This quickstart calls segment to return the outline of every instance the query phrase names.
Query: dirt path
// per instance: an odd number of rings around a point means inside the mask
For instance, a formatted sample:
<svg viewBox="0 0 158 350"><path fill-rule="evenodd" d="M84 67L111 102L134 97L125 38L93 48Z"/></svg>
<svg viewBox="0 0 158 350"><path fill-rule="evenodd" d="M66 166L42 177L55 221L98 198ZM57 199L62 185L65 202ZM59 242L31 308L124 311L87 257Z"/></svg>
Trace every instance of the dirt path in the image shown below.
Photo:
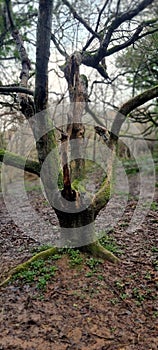
<svg viewBox="0 0 158 350"><path fill-rule="evenodd" d="M120 265L116 266L106 262L100 263L87 256L82 257L82 263L72 266L70 257L63 255L59 260L52 260L49 264L57 267L57 271L48 282L45 290L37 288L37 279L30 283L23 283L19 280L13 282L1 290L1 328L0 350L71 350L158 350L158 302L157 297L158 285L157 266L158 230L158 217L156 203L158 204L158 188L156 188L154 201L155 205L149 212L141 226L136 233L128 234L125 229L131 217L136 204L136 193L132 194L125 211L114 230L109 233L109 237L114 238L117 243L116 253L121 259ZM1 220L0 238L1 250L1 275L12 266L27 259L32 253L32 249L39 247L39 242L27 236L14 223L7 212L1 196L0 200ZM29 194L35 208L45 220L50 219L57 226L56 217L45 204L42 195L36 191ZM104 220L106 213L104 209L97 222L98 230L104 230ZM130 185L135 189L133 176ZM37 235L39 227L37 222Z"/></svg>

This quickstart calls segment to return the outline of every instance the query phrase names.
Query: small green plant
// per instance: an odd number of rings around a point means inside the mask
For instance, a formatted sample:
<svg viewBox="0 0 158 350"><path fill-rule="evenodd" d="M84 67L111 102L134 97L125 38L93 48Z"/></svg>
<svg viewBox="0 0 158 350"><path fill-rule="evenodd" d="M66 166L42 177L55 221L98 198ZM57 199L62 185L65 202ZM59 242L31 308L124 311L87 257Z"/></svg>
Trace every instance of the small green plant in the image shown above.
<svg viewBox="0 0 158 350"><path fill-rule="evenodd" d="M61 191L63 188L63 179L62 172L60 169L58 179L58 187Z"/></svg>
<svg viewBox="0 0 158 350"><path fill-rule="evenodd" d="M147 271L145 275L145 279L147 280L151 280L151 272L149 271Z"/></svg>
<svg viewBox="0 0 158 350"><path fill-rule="evenodd" d="M119 301L119 299L117 298L114 298L110 299L110 301L112 305L116 305Z"/></svg>
<svg viewBox="0 0 158 350"><path fill-rule="evenodd" d="M156 270L154 271L158 271L158 260L153 260L152 262L153 268Z"/></svg>
<svg viewBox="0 0 158 350"><path fill-rule="evenodd" d="M129 225L129 223L127 222L122 222L118 224L120 225L118 226L125 227Z"/></svg>
<svg viewBox="0 0 158 350"><path fill-rule="evenodd" d="M46 244L42 245L38 247L32 249L31 252L36 255L36 254L44 251L48 249L52 248L54 247L50 244ZM52 256L47 260L57 260L61 258L62 256L62 252L61 250L60 254L52 254Z"/></svg>
<svg viewBox="0 0 158 350"><path fill-rule="evenodd" d="M145 295L141 293L141 292L138 288L134 288L133 290L133 294L134 298L136 298L138 305L142 303L145 299Z"/></svg>
<svg viewBox="0 0 158 350"><path fill-rule="evenodd" d="M103 237L99 240L101 245L105 248L111 252L115 254L121 254L122 252L122 251L118 245L116 243L114 239L114 238L109 235L105 233L103 235L102 231L101 234Z"/></svg>
<svg viewBox="0 0 158 350"><path fill-rule="evenodd" d="M126 170L126 174L128 175L132 174L131 175L137 174L139 172L139 168L135 167L133 167L129 168L131 167L124 169Z"/></svg>
<svg viewBox="0 0 158 350"><path fill-rule="evenodd" d="M121 280L117 280L116 282L115 280L115 286L120 290L122 290L124 288L124 284Z"/></svg>
<svg viewBox="0 0 158 350"><path fill-rule="evenodd" d="M30 267L30 269L35 270L39 270L40 272L41 268L43 268L45 265L45 263L43 259L39 259L33 262L31 262Z"/></svg>
<svg viewBox="0 0 158 350"><path fill-rule="evenodd" d="M38 279L37 288L40 289L45 290L47 282L47 279L45 277L41 277Z"/></svg>
<svg viewBox="0 0 158 350"><path fill-rule="evenodd" d="M99 266L97 265L102 264L102 260L100 259L92 258L88 258L86 261L86 265L89 266L90 269L94 270L96 266Z"/></svg>
<svg viewBox="0 0 158 350"><path fill-rule="evenodd" d="M103 281L104 279L105 278L101 275L98 275L97 277L99 281Z"/></svg>
<svg viewBox="0 0 158 350"><path fill-rule="evenodd" d="M151 248L151 251L155 253L155 252L158 253L158 247L154 246Z"/></svg>
<svg viewBox="0 0 158 350"><path fill-rule="evenodd" d="M85 277L88 277L89 278L93 276L98 273L98 269L97 267L104 262L100 259L94 258L87 258L86 261L86 265L90 268L90 272L89 270L85 275ZM100 274L98 275L97 276L98 281L101 281L105 278Z"/></svg>
<svg viewBox="0 0 158 350"><path fill-rule="evenodd" d="M114 333L115 332L117 328L115 327L111 327L110 329L111 333Z"/></svg>
<svg viewBox="0 0 158 350"><path fill-rule="evenodd" d="M51 258L52 260L56 260L61 259L62 255L63 254L54 254Z"/></svg>
<svg viewBox="0 0 158 350"><path fill-rule="evenodd" d="M48 206L49 204L50 203L46 200L43 200L42 203L44 206Z"/></svg>
<svg viewBox="0 0 158 350"><path fill-rule="evenodd" d="M22 281L22 280L26 282L26 283L30 283L34 281L36 275L35 271L26 270L28 271L24 271L13 276L13 280L14 280L18 279Z"/></svg>
<svg viewBox="0 0 158 350"><path fill-rule="evenodd" d="M155 319L158 318L158 311L154 311L153 314L153 316Z"/></svg>
<svg viewBox="0 0 158 350"><path fill-rule="evenodd" d="M128 294L124 293L123 292L120 296L122 300L124 300L128 298Z"/></svg>
<svg viewBox="0 0 158 350"><path fill-rule="evenodd" d="M56 266L52 266L49 260L47 262L42 259L40 259L31 263L28 269L14 275L13 280L18 280L24 284L28 283L30 285L34 283L36 283L36 288L42 290L44 290L48 281L54 276L57 269L57 267Z"/></svg>
<svg viewBox="0 0 158 350"><path fill-rule="evenodd" d="M86 273L85 276L86 277L90 278L91 277L93 276L95 271L90 271Z"/></svg>
<svg viewBox="0 0 158 350"><path fill-rule="evenodd" d="M71 266L80 265L83 261L83 259L79 250L70 248L68 248L67 251L68 254L70 259L70 264Z"/></svg>
<svg viewBox="0 0 158 350"><path fill-rule="evenodd" d="M158 210L158 203L154 201L153 201L150 207L151 210L156 211Z"/></svg>

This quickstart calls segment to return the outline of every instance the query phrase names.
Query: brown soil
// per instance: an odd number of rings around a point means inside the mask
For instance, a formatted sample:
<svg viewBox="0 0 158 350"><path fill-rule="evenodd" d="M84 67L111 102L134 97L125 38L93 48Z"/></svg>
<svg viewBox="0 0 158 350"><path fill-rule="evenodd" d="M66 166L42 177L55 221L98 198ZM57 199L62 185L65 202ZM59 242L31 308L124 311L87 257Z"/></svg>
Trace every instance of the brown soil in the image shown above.
<svg viewBox="0 0 158 350"><path fill-rule="evenodd" d="M58 268L55 274L47 283L46 290L38 290L36 278L33 283L23 283L19 280L13 281L7 286L1 289L1 329L0 350L79 350L158 350L158 306L157 301L158 279L157 273L158 267L156 260L158 243L158 216L155 208L151 209L139 229L133 234L127 233L125 229L137 202L136 193L133 193L129 200L124 213L114 230L110 231L108 235L114 238L121 251L116 253L120 258L120 263L116 266L108 262L98 263L93 270L86 263L89 255L83 255L83 262L79 265L71 266L69 257L65 254L58 260L52 260L52 264ZM9 215L1 197L0 201L1 219L0 241L1 245L1 275L17 264L23 262L32 255L32 249L38 247L40 243L29 237L17 227ZM36 209L46 220L50 220L57 226L56 217L45 204L42 195L36 191L31 191L29 196ZM99 230L103 229L105 211L103 210L97 222L97 226ZM158 188L156 188L154 201L158 203ZM135 178L133 175L130 180L135 190ZM38 236L39 222L36 228Z"/></svg>

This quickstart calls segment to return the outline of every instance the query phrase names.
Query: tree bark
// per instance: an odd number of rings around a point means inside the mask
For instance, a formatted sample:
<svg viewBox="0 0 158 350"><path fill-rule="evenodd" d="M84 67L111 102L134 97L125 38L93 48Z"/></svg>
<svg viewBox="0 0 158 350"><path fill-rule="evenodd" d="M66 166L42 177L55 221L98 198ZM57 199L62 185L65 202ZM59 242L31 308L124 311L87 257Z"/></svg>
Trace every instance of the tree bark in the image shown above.
<svg viewBox="0 0 158 350"><path fill-rule="evenodd" d="M52 18L53 0L39 0L39 10L37 28L36 54L36 68L35 91L35 105L36 113L43 111L47 108L48 98L48 65L50 53L51 30L52 26Z"/></svg>
<svg viewBox="0 0 158 350"><path fill-rule="evenodd" d="M7 165L15 167L26 171L33 174L40 176L40 165L38 162L31 160L27 159L27 160L23 157L8 151L2 149L2 151L0 148L0 162L2 162Z"/></svg>

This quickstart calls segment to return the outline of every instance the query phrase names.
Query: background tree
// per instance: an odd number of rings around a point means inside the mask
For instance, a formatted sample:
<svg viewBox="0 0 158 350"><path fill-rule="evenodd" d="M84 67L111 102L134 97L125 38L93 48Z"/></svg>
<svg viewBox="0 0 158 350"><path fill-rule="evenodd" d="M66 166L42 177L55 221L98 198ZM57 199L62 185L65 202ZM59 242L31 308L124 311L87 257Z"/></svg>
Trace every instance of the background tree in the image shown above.
<svg viewBox="0 0 158 350"><path fill-rule="evenodd" d="M122 105L115 119L110 132L106 138L107 130L99 125L94 129L103 137L111 152L111 156L107 161L107 173L99 188L91 199L88 208L86 195L82 197L79 188L73 188L73 181L77 178L82 179L85 165L82 159L85 141L85 130L82 118L88 102L87 77L81 73L81 66L93 68L110 87L110 69L106 66L105 58L114 55L118 52L134 44L142 38L156 31L155 26L156 19L149 19L145 9L155 1L151 0L134 1L106 1L100 5L98 1L85 3L78 1L73 4L66 0L60 1L39 1L36 41L31 41L29 29L31 27L31 35L35 36L32 21L36 23L37 13L36 4L27 6L27 11L21 14L25 2L14 3L12 0L1 1L1 8L5 13L6 23L2 22L2 50L6 62L10 59L15 61L15 54L10 57L4 52L9 39L9 54L14 50L18 51L18 68L21 64L20 80L18 84L5 84L0 87L0 93L9 95L13 93L12 99L18 92L18 102L22 113L30 124L35 138L39 163L27 160L25 170L36 173L41 177L47 197L58 218L64 238L69 234L69 229L73 227L73 234L70 240L70 246L78 246L80 241L85 243L82 249L117 263L117 258L107 251L98 243L94 230L94 222L98 213L106 204L110 197L110 186L113 170L113 161L115 157L115 146L122 123L130 112L147 101L158 96L158 87L156 86L134 97ZM46 110L48 106L48 78L50 50L54 53L55 47L64 62L60 67L67 83L68 93L71 104L67 116L67 126L65 130L61 130L61 162L63 177L63 190L57 189L56 182L58 172L59 156L56 151L56 135L55 131ZM23 167L25 160L17 157L16 165L16 157L2 150L0 160L14 166ZM31 74L31 62L27 52L27 47L35 44L36 48L35 69ZM74 139L77 147L71 147L71 157L69 157L68 147ZM32 117L39 112L38 125L32 122ZM54 204L54 196L58 204L58 210ZM33 78L32 87L29 82L31 76ZM34 51L30 57L34 62ZM24 46L24 39L28 45ZM55 150L52 156L51 149ZM43 163L45 172L42 172ZM23 32L21 37L19 29ZM71 212L72 205L75 210ZM27 33L23 30L27 27ZM29 88L33 87L33 91Z"/></svg>
<svg viewBox="0 0 158 350"><path fill-rule="evenodd" d="M158 39L157 30L148 36L135 43L134 47L130 47L118 56L117 61L117 66L120 70L123 75L126 79L125 83L132 91L132 95L135 96L139 93L146 89L150 88L157 84L158 80L157 58L158 48ZM158 119L157 112L157 98L146 104L142 107L135 110L131 115L134 121L142 124L143 126L144 137L149 138L151 133L153 132L157 134ZM153 15L154 13L156 18L158 11L156 4L153 8Z"/></svg>

